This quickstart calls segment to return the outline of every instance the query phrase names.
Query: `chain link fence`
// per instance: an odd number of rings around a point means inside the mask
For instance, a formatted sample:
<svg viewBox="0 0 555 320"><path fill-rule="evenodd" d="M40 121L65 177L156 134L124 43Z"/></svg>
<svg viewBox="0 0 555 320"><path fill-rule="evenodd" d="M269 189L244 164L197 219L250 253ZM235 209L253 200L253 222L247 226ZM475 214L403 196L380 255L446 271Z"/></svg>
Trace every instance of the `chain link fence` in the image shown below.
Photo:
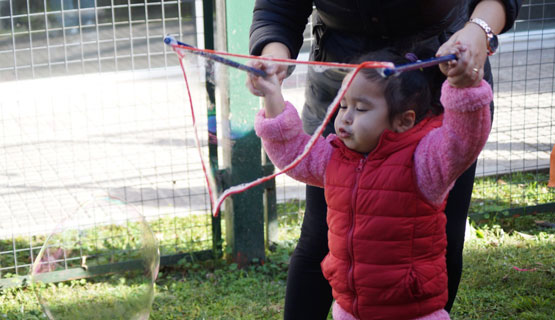
<svg viewBox="0 0 555 320"><path fill-rule="evenodd" d="M196 155L191 116L184 105L186 94L178 59L161 41L166 34L172 34L191 44L203 43L202 16L202 1L188 0L173 1L69 0L0 0L0 167L0 278L28 274L31 262L44 242L44 237L59 223L90 207L90 201L100 203L91 218L98 226L109 217L125 211L122 207L136 207L148 220L160 243L162 255L211 252L214 246L213 223L202 171ZM206 124L200 126L202 144L207 145L207 128ZM100 242L117 241L116 236L105 232ZM198 117L206 117L206 108L200 108Z"/></svg>
<svg viewBox="0 0 555 320"><path fill-rule="evenodd" d="M160 241L163 255L211 250L214 243L209 201L194 144L190 115L184 106L186 99L181 71L174 53L164 46L162 40L166 34L177 35L182 41L202 47L203 40L202 0L159 1L113 0L0 0L0 180L0 278L28 274L30 263L44 240L37 235L46 234L59 220L72 215L92 199L101 199L107 208L129 204L137 207L149 221ZM512 30L500 37L501 45L499 53L491 58L495 84L495 117L490 139L479 159L477 175L491 180L477 187L471 209L476 215L511 208L524 213L527 208L548 210L553 201L553 192L546 187L550 156L555 136L553 126L555 39L555 1L524 1L520 15ZM302 214L305 186L281 175L277 181L277 200L283 213ZM505 188L520 188L524 171L537 183L522 190L518 196L504 197ZM311 36L309 24L305 32L305 42L299 59L308 59ZM208 145L207 124L200 123L202 145ZM297 72L289 82L304 82L303 75ZM199 108L199 119L206 119L205 108Z"/></svg>
<svg viewBox="0 0 555 320"><path fill-rule="evenodd" d="M555 194L547 185L549 177L550 155L555 142L554 121L555 33L555 1L524 1L518 18L510 31L500 36L500 52L490 58L494 79L494 95L495 110L493 126L488 142L479 159L477 171L477 176L482 178L475 186L470 215L477 218L494 214L522 214L555 210Z"/></svg>

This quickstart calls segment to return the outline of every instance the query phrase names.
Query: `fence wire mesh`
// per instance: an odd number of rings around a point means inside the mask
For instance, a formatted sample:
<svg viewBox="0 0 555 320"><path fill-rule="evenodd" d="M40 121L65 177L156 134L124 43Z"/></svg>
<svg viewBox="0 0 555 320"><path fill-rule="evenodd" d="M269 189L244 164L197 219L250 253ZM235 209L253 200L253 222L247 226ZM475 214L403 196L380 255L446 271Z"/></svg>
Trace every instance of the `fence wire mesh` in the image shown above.
<svg viewBox="0 0 555 320"><path fill-rule="evenodd" d="M91 199L100 199L104 203L101 210L95 210L95 227L99 227L122 206L135 206L149 222L158 239L163 255L212 249L212 231L209 200L206 192L201 168L196 154L190 115L184 105L186 98L181 71L174 53L166 50L162 40L167 33L181 35L182 40L192 44L203 41L197 23L202 23L202 1L106 1L32 0L24 1L0 0L0 134L0 175L3 181L0 190L0 277L28 274L30 265L48 234L62 221L75 217L75 213L86 209ZM105 232L100 242L120 242L119 237ZM207 128L205 122L200 128L202 144L207 145Z"/></svg>
<svg viewBox="0 0 555 320"><path fill-rule="evenodd" d="M500 52L490 58L494 78L495 108L493 127L488 142L479 159L477 171L477 177L483 177L476 182L471 207L471 214L487 216L495 212L519 214L537 211L554 210L555 193L546 186L549 178L550 155L554 145L555 133L553 129L555 41L555 1L524 1L518 18L511 31L500 36Z"/></svg>
<svg viewBox="0 0 555 320"><path fill-rule="evenodd" d="M162 1L112 0L27 0L20 1L7 0L0 0L0 80L18 80L65 74L79 74L91 72L99 72L146 69L164 67L174 64L169 52L160 44L164 35L169 33L187 36L194 36L196 32L195 18L198 0Z"/></svg>
<svg viewBox="0 0 555 320"><path fill-rule="evenodd" d="M182 104L186 99L181 72L174 54L161 41L166 34L179 35L184 42L203 46L202 0L159 1L119 0L0 0L0 146L0 176L4 182L0 186L0 277L28 274L31 260L42 244L41 234L47 233L58 220L70 216L92 198L117 199L136 206L149 221L161 244L162 254L209 249L212 245L209 201L194 145L190 116ZM475 187L471 213L482 213L554 203L553 191L546 187L550 155L554 144L553 117L555 64L555 1L524 1L519 18L511 31L501 36L499 53L490 59L495 81L495 117L489 141L479 159L477 176L486 178ZM277 178L277 199L282 213L303 214L304 186L284 176ZM309 25L306 30L301 59L306 59L312 39ZM286 91L289 83L305 82L300 71L283 85ZM206 123L201 123L202 143L207 146ZM205 113L197 118L206 119Z"/></svg>

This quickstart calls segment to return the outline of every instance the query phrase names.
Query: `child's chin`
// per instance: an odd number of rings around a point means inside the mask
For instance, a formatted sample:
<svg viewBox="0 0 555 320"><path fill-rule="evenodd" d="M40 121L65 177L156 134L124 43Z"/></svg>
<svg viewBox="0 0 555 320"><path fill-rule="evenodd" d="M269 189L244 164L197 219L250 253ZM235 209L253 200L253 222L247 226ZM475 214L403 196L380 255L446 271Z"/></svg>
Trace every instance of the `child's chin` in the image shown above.
<svg viewBox="0 0 555 320"><path fill-rule="evenodd" d="M360 146L352 146L352 147L347 145L348 148L359 153L363 154L367 154L371 152L372 150L365 146L364 147Z"/></svg>
<svg viewBox="0 0 555 320"><path fill-rule="evenodd" d="M364 153L364 151L359 147L351 143L350 145L346 143L345 145L351 150L356 151L354 152Z"/></svg>

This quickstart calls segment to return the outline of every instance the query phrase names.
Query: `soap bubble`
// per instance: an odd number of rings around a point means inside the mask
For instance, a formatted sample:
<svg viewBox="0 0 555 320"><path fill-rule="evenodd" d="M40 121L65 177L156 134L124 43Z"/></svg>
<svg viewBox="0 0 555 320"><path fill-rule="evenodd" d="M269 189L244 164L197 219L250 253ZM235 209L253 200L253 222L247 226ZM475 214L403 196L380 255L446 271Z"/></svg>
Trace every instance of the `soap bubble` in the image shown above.
<svg viewBox="0 0 555 320"><path fill-rule="evenodd" d="M48 236L33 263L30 277L31 283L44 312L49 319L148 319L154 296L154 285L158 272L160 258L157 240L145 219L136 208L117 199L107 197L93 199L62 220Z"/></svg>

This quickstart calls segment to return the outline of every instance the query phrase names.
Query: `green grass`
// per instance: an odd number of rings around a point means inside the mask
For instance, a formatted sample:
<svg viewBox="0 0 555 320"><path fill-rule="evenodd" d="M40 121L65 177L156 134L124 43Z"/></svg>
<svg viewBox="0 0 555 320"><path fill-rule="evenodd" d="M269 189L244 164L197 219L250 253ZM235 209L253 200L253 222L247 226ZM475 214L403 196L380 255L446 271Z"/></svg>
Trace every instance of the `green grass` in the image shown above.
<svg viewBox="0 0 555 320"><path fill-rule="evenodd" d="M473 238L466 242L464 254L464 270L456 302L452 311L453 319L553 319L555 315L553 304L555 297L555 229L548 229L537 226L533 218L554 221L555 214L547 213L533 216L502 219L499 224L487 224L479 226L473 233Z"/></svg>
<svg viewBox="0 0 555 320"><path fill-rule="evenodd" d="M501 216L509 209L551 203L555 203L555 189L546 187L549 179L549 172L544 170L535 172L517 172L510 174L499 176L493 176L476 179L474 186L472 200L469 211L470 215L482 213L488 213L485 218L490 218L491 213L497 213Z"/></svg>
<svg viewBox="0 0 555 320"><path fill-rule="evenodd" d="M90 263L99 264L120 262L133 259L133 251L137 243L136 239L129 238L142 234L142 223L129 223L125 226L120 225L100 226L79 232L79 236L72 235L70 230L64 230L54 237L55 241L64 238L78 238L80 243L79 252L74 252L72 256L88 255ZM161 255L168 255L180 252L191 252L210 249L212 244L211 233L211 223L209 215L191 215L184 217L175 217L158 219L149 222L149 226L159 242ZM5 278L17 275L27 275L30 270L31 256L36 257L47 237L43 235L27 237L14 237L14 239L0 240L0 267L5 268L0 274L0 278ZM17 260L18 269L9 267L15 265ZM79 266L81 261L76 261L76 262Z"/></svg>
<svg viewBox="0 0 555 320"><path fill-rule="evenodd" d="M537 219L554 221L555 214L547 213L529 217L509 218L497 224L474 225L473 236L466 244L464 255L465 266L458 297L452 312L453 319L551 319L555 316L553 306L555 288L554 266L555 256L555 230L539 227L533 221ZM157 282L157 290L151 319L282 319L283 305L288 259L293 247L293 241L283 240L274 252L269 252L264 265L256 265L240 270L233 264L227 264L224 260L182 262L177 266L164 269ZM44 319L30 289L18 288L3 291L0 295L0 320L3 313L7 319ZM79 290L89 290L100 295L111 290L127 290L128 283L112 282L93 282L81 280L58 285L57 293L60 299L77 308L74 297ZM300 223L297 215L289 215L281 218L290 226ZM509 229L503 229L500 225L506 225Z"/></svg>
<svg viewBox="0 0 555 320"><path fill-rule="evenodd" d="M452 319L554 319L555 283L555 228L542 226L539 221L555 222L555 213L549 212L517 217L494 216L483 223L472 223L471 238L466 241L464 253L464 270L458 295L452 311ZM224 259L204 261L181 261L178 265L162 269L158 280L151 319L282 319L288 260L299 235L304 202L293 202L279 206L280 218L279 222L280 230L279 242L274 251L268 251L264 265L256 264L240 270L235 264L228 264ZM114 291L126 292L135 283L115 277L104 281L76 280L56 285L59 301L67 301L67 305L79 311L78 291L83 290L109 298ZM33 293L29 288L16 288L0 291L0 319L46 319ZM524 193L530 183L519 182L508 188L516 192L511 197L515 199ZM503 187L497 187L489 194L485 193L477 199L485 203L492 199L498 199L497 191ZM160 230L180 228L176 220L169 222L160 222ZM490 181L477 181L477 192ZM190 235L190 239L204 239L205 235ZM185 223L202 225L206 222L180 221ZM171 236L166 241L172 244L178 240Z"/></svg>
<svg viewBox="0 0 555 320"><path fill-rule="evenodd" d="M33 288L29 287L3 290L0 296L0 319L46 319L34 294L33 290L40 292L44 304L55 319L128 319L131 314L138 315L150 312L149 306L152 296L151 289L147 283L127 279L115 276L101 281L74 280L56 284L38 285Z"/></svg>

